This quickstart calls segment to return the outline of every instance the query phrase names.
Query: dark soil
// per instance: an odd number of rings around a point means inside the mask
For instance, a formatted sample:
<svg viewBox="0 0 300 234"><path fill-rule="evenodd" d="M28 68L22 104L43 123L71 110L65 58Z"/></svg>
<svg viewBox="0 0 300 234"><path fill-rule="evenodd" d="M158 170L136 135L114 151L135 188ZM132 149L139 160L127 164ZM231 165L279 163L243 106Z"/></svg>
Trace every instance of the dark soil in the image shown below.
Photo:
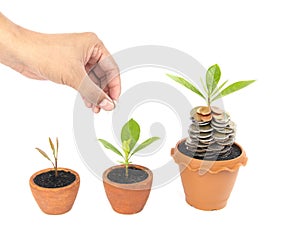
<svg viewBox="0 0 300 234"><path fill-rule="evenodd" d="M187 149L185 144L185 140L178 145L178 150L182 153L192 158L204 160L213 161L219 161L230 160L236 158L241 155L241 149L235 144L232 145L230 154L225 157L220 154L216 153L212 158L211 154L209 157L201 156L196 156L194 152Z"/></svg>
<svg viewBox="0 0 300 234"><path fill-rule="evenodd" d="M141 169L133 167L128 167L128 176L126 176L126 172L125 167L123 168L118 168L114 169L108 173L107 178L108 176L108 179L114 182L124 184L131 184L143 181L144 180L148 177L148 173Z"/></svg>
<svg viewBox="0 0 300 234"><path fill-rule="evenodd" d="M34 183L38 185L39 186L46 188L55 188L64 187L69 185L75 181L76 177L75 175L68 171L60 170L58 170L58 175L59 176L55 177L55 173L53 169L52 171L45 172L36 176L34 179Z"/></svg>

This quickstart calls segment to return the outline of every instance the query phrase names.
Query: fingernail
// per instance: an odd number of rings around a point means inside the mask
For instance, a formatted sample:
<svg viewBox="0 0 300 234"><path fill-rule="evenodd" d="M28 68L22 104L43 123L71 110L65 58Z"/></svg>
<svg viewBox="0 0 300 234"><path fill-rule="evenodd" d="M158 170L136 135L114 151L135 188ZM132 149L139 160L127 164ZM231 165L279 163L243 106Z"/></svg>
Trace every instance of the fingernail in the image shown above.
<svg viewBox="0 0 300 234"><path fill-rule="evenodd" d="M112 99L114 100L112 100L115 108L116 108L117 104L118 104L118 100Z"/></svg>
<svg viewBox="0 0 300 234"><path fill-rule="evenodd" d="M106 99L103 99L101 103L98 105L105 110L113 110L115 106L114 103L113 103L110 101Z"/></svg>

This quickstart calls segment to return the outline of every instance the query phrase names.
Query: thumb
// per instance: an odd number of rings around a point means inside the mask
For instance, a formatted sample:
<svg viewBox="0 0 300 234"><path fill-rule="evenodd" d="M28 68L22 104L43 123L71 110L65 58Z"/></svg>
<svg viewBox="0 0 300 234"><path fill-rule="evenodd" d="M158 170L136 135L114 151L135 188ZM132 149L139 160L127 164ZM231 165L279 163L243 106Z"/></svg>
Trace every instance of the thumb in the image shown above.
<svg viewBox="0 0 300 234"><path fill-rule="evenodd" d="M86 74L82 80L78 88L78 91L81 95L83 97L89 102L95 105L95 106L99 106L103 109L109 111L114 109L115 105L111 98L98 86L97 81L93 79L87 74Z"/></svg>

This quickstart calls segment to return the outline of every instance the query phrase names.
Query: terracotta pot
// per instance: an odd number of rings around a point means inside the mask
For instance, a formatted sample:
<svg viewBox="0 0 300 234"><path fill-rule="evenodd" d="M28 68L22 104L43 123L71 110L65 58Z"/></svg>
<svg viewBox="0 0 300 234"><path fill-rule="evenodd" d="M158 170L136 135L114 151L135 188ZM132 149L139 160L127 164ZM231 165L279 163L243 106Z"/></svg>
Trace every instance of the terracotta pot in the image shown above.
<svg viewBox="0 0 300 234"><path fill-rule="evenodd" d="M171 149L171 155L179 166L183 188L185 193L186 202L197 209L206 210L216 210L224 208L232 190L238 173L239 168L241 165L245 166L247 162L247 158L245 152L240 145L236 144L240 148L242 152L240 156L231 160L217 161L211 161L194 159L181 153L178 149L178 146L184 139L177 143L176 147Z"/></svg>
<svg viewBox="0 0 300 234"><path fill-rule="evenodd" d="M148 199L151 189L153 178L153 174L150 169L142 166L138 165L131 164L130 167L133 167L141 169L148 173L148 177L143 181L131 184L123 184L114 182L108 179L107 175L111 171L117 168L123 168L125 165L119 165L111 167L104 171L103 176L103 183L107 197L114 211L123 214L134 214L140 212L144 207Z"/></svg>
<svg viewBox="0 0 300 234"><path fill-rule="evenodd" d="M31 176L29 181L32 194L41 210L45 213L48 214L56 215L65 213L71 210L77 195L80 183L80 178L78 173L70 169L66 168L57 168L60 170L68 171L75 175L76 177L75 181L71 184L67 186L58 188L47 188L41 187L34 183L34 178L39 174L53 170L53 168L44 169L39 171L35 173Z"/></svg>

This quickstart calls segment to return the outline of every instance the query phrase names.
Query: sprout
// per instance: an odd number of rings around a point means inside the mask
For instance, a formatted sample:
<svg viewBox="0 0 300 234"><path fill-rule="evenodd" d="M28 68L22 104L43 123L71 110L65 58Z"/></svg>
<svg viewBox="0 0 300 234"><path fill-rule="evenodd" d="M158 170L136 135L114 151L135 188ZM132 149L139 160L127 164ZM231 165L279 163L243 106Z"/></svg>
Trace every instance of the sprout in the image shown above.
<svg viewBox="0 0 300 234"><path fill-rule="evenodd" d="M159 137L152 137L146 140L137 146L136 145L139 139L140 135L140 127L138 123L133 119L130 119L122 128L121 135L122 149L123 153L122 153L114 146L110 143L103 139L98 139L102 144L104 147L112 151L118 155L122 158L122 161L119 161L120 163L125 165L126 175L127 177L128 175L128 167L131 162L130 160L132 156L149 145L155 141L159 139Z"/></svg>
<svg viewBox="0 0 300 234"><path fill-rule="evenodd" d="M50 157L42 150L38 148L35 148L36 150L48 160L52 163L55 173L55 177L59 176L58 175L57 169L58 153L58 147L59 143L58 142L58 138L56 138L56 148L54 145L50 137L47 139L49 139L49 143L51 148L54 160L53 162Z"/></svg>

